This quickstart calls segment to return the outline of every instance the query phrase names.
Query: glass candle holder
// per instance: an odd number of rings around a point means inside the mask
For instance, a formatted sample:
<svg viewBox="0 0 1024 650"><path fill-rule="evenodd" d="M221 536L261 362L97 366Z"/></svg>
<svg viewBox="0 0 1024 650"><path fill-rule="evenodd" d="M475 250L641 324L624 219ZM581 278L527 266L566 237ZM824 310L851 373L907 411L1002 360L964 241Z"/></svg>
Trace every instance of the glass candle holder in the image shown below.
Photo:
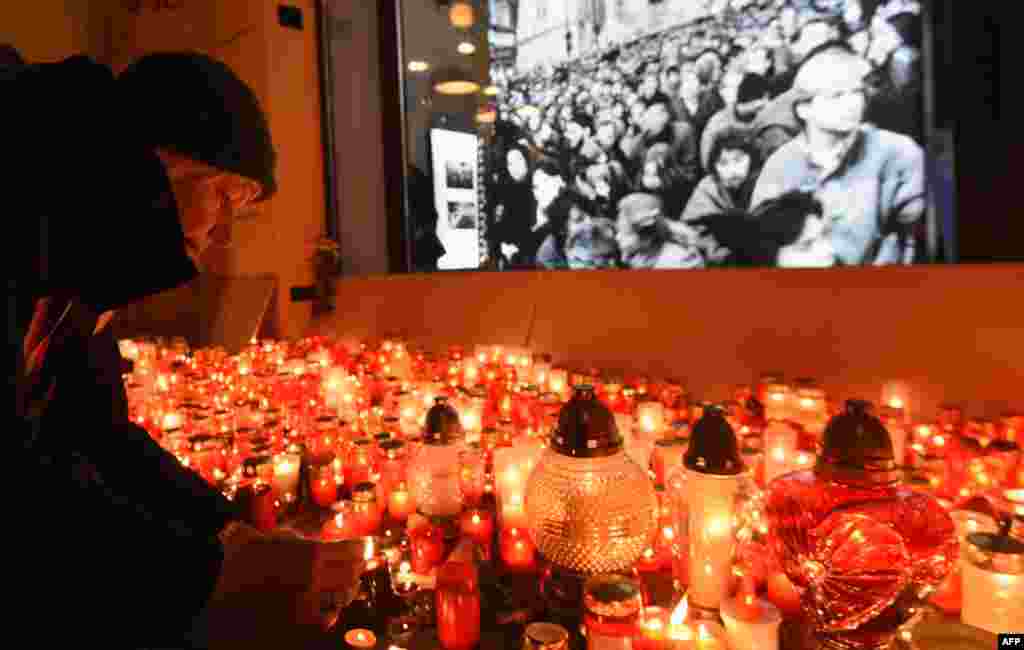
<svg viewBox="0 0 1024 650"><path fill-rule="evenodd" d="M308 477L309 483L309 492L314 503L323 508L329 508L338 500L338 487L333 467L330 463L324 464L310 465Z"/></svg>
<svg viewBox="0 0 1024 650"><path fill-rule="evenodd" d="M965 561L961 565L963 576L963 600L962 621L995 634L1024 629L1024 542L1005 535L974 533L967 536Z"/></svg>
<svg viewBox="0 0 1024 650"><path fill-rule="evenodd" d="M368 482L376 472L373 441L366 438L360 438L352 442L349 448L347 457L344 465L345 479L346 486L351 490L359 483Z"/></svg>
<svg viewBox="0 0 1024 650"><path fill-rule="evenodd" d="M480 641L480 627L481 603L478 571L472 562L449 560L438 569L435 594L438 636L445 650L472 650Z"/></svg>
<svg viewBox="0 0 1024 650"><path fill-rule="evenodd" d="M765 415L768 420L775 420L782 421L790 418L790 389L788 385L781 383L775 383L765 386L765 399L764 403L765 411Z"/></svg>
<svg viewBox="0 0 1024 650"><path fill-rule="evenodd" d="M583 590L583 608L588 650L600 650L606 648L628 648L637 628L643 607L641 586L636 581L625 576L613 574L602 574L586 579Z"/></svg>
<svg viewBox="0 0 1024 650"><path fill-rule="evenodd" d="M352 491L352 527L358 536L368 536L376 534L382 522L382 513L377 501L377 488L375 484L370 482L356 484Z"/></svg>
<svg viewBox="0 0 1024 650"><path fill-rule="evenodd" d="M764 481L766 485L777 477L792 470L792 465L797 451L798 435L796 430L787 423L775 421L769 423L763 434L764 448Z"/></svg>

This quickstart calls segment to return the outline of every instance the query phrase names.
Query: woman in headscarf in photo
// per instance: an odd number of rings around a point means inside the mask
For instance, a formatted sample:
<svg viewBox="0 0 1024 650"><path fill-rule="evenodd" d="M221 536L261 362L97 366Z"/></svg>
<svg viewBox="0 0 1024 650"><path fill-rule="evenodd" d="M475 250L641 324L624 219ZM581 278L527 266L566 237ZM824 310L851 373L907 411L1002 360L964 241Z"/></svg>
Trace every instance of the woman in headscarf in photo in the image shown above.
<svg viewBox="0 0 1024 650"><path fill-rule="evenodd" d="M494 221L488 237L493 245L493 253L499 261L499 268L527 267L531 265L529 260L517 254L522 250L528 249L537 209L537 203L531 183L532 173L529 154L524 146L512 145L507 150L505 157L505 164L499 173L499 177L494 192Z"/></svg>
<svg viewBox="0 0 1024 650"><path fill-rule="evenodd" d="M632 193L620 201L616 237L623 265L633 269L679 269L700 268L704 266L702 257L695 247L678 243L665 218L662 201L657 195L646 193Z"/></svg>

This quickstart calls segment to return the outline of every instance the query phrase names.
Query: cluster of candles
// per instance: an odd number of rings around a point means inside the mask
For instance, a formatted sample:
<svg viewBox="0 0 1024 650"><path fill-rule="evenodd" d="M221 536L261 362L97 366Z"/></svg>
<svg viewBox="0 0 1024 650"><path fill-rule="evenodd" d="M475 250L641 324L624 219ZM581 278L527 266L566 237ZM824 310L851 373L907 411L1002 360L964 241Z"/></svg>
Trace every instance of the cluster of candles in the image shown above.
<svg viewBox="0 0 1024 650"><path fill-rule="evenodd" d="M690 425L698 420L706 403L687 395L679 382L601 373L598 369L576 372L554 366L548 356L509 346L450 347L443 355L416 351L395 337L371 343L312 337L293 342L256 340L235 356L217 348L189 350L182 340L169 345L130 340L121 341L121 354L133 364L125 379L132 418L181 461L234 499L243 490L252 495L251 515L257 525L269 529L302 507L317 507L327 514L320 535L329 540L376 535L387 520L406 525L410 557L392 569L411 585L433 583L451 545L445 530L418 512L416 493L425 419L436 398L445 396L459 414L464 434L455 468L458 488L446 497L457 516L459 536L476 542L489 558L494 549L506 571L537 572L539 559L527 525L525 494L528 481L574 385L590 384L616 417L628 454L648 472L661 497L658 532L635 566L636 574L669 573L694 589L705 582L687 580L688 569L678 559L682 530L664 489L687 449ZM980 494L995 495L1024 518L1024 464L1017 444L1024 430L1024 416L1008 415L997 422L964 419L962 409L947 406L935 421L912 417L912 396L905 382L888 382L882 389L880 414L893 438L894 449L909 484L937 495L954 512L964 500ZM781 474L814 466L824 427L838 407L813 380L785 383L778 375L764 375L755 387L740 386L725 407L750 475L762 487ZM726 634L736 647L771 648L781 616L798 613L799 593L777 566L747 562L733 566L728 598L720 608ZM678 611L646 607L639 613L638 636L670 639L688 629L693 647L712 650L719 631L683 626ZM948 602L962 590L953 584L937 596ZM997 575L999 581L1024 582L1024 576ZM493 498L497 508L484 507Z"/></svg>

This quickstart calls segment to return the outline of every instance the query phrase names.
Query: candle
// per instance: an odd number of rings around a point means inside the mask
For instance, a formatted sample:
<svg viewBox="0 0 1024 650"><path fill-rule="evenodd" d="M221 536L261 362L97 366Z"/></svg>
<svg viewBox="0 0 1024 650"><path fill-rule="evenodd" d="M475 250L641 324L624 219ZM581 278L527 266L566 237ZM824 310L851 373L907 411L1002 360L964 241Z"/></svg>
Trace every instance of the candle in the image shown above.
<svg viewBox="0 0 1024 650"><path fill-rule="evenodd" d="M500 538L500 557L508 569L516 571L529 571L535 569L535 546L523 528L510 528L502 531Z"/></svg>
<svg viewBox="0 0 1024 650"><path fill-rule="evenodd" d="M324 522L321 531L321 537L326 541L337 541L355 538L356 534L353 524L352 504L348 500L333 504L332 509L335 514Z"/></svg>
<svg viewBox="0 0 1024 650"><path fill-rule="evenodd" d="M461 528L462 534L472 539L486 549L490 549L494 528L494 522L493 517L490 512L483 510L469 510L463 513L461 520Z"/></svg>
<svg viewBox="0 0 1024 650"><path fill-rule="evenodd" d="M665 608L651 606L644 609L636 633L633 638L632 650L668 650L667 638L669 623L669 613Z"/></svg>
<svg viewBox="0 0 1024 650"><path fill-rule="evenodd" d="M337 483L329 464L326 470L322 469L314 474L311 480L311 491L313 500L318 506L326 508L330 507L338 498Z"/></svg>
<svg viewBox="0 0 1024 650"><path fill-rule="evenodd" d="M671 642L671 648L674 650L691 647L694 640L694 633L691 625L687 621L688 611L688 597L684 596L680 602L673 611L669 619L668 638Z"/></svg>
<svg viewBox="0 0 1024 650"><path fill-rule="evenodd" d="M757 599L755 594L744 591L741 595L741 599L724 601L720 612L733 650L779 650L779 628L782 621L782 612L768 601Z"/></svg>
<svg viewBox="0 0 1024 650"><path fill-rule="evenodd" d="M655 401L646 401L639 404L636 409L636 426L645 433L655 435L661 434L665 426L664 417L664 408L661 402Z"/></svg>
<svg viewBox="0 0 1024 650"><path fill-rule="evenodd" d="M961 564L962 577L962 622L997 634L1024 629L1024 574L1010 574L980 567L967 560Z"/></svg>
<svg viewBox="0 0 1024 650"><path fill-rule="evenodd" d="M358 628L347 631L344 637L348 646L356 650L366 650L375 647L377 640L375 634L371 631L367 629L360 629Z"/></svg>
<svg viewBox="0 0 1024 650"><path fill-rule="evenodd" d="M424 575L430 574L433 569L440 565L444 557L445 548L442 530L429 523L409 532L412 557L411 555L412 570L417 574Z"/></svg>
<svg viewBox="0 0 1024 650"><path fill-rule="evenodd" d="M390 492L388 503L388 511L391 517L397 521L402 522L406 521L411 514L415 511L415 507L405 483L401 483Z"/></svg>
<svg viewBox="0 0 1024 650"><path fill-rule="evenodd" d="M289 497L294 498L297 493L299 480L299 473L301 458L298 454L283 453L278 455L275 459L274 464L273 486L277 496L287 498Z"/></svg>
<svg viewBox="0 0 1024 650"><path fill-rule="evenodd" d="M883 406L902 411L903 417L908 417L911 415L910 408L910 393L908 385L902 381L889 381L883 385L881 395L881 403Z"/></svg>
<svg viewBox="0 0 1024 650"><path fill-rule="evenodd" d="M765 452L764 461L764 478L766 485L778 476L791 471L791 464L797 451L797 431L784 422L770 422L763 435Z"/></svg>
<svg viewBox="0 0 1024 650"><path fill-rule="evenodd" d="M526 512L524 504L524 495L520 492L508 494L507 497L502 499L501 514L501 523L504 528L517 528L521 527L525 528L528 524Z"/></svg>
<svg viewBox="0 0 1024 650"><path fill-rule="evenodd" d="M721 600L726 596L731 578L731 566L734 541L732 527L734 497L740 487L737 476L708 474L687 469L687 485L689 509L688 526L690 591L688 595L696 605L710 609L718 609Z"/></svg>
<svg viewBox="0 0 1024 650"><path fill-rule="evenodd" d="M717 623L712 621L702 621L695 624L696 626L694 650L727 650L727 636L723 627Z"/></svg>
<svg viewBox="0 0 1024 650"><path fill-rule="evenodd" d="M550 392L558 394L564 398L564 394L568 389L568 372L564 369L551 369L548 373L548 385Z"/></svg>
<svg viewBox="0 0 1024 650"><path fill-rule="evenodd" d="M768 600L787 616L798 616L801 611L801 601L800 594L784 572L777 572L767 578L766 584Z"/></svg>

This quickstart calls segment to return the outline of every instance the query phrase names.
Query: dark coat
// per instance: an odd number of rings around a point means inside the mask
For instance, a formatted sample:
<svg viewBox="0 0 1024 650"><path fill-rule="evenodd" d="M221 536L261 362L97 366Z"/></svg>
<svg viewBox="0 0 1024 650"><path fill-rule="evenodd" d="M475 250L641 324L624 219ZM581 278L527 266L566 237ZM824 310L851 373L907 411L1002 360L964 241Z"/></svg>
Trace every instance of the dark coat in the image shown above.
<svg viewBox="0 0 1024 650"><path fill-rule="evenodd" d="M5 156L18 163L5 194L12 198L12 218L21 224L8 302L17 306L9 318L11 352L17 360L35 307L45 298L74 305L54 339L67 344L51 344L45 365L54 378L52 395L41 418L32 418L19 402L14 426L29 478L13 492L27 507L16 537L27 543L17 561L31 570L31 581L16 599L26 605L24 616L11 614L21 628L43 630L36 622L73 631L77 640L98 647L188 646L183 639L214 589L224 553L215 535L235 514L231 503L159 446L147 432L129 421L119 350L109 327L91 337L97 315L192 280L198 272L187 255L171 186L159 158L129 137L133 116L123 113L111 71L80 56L59 63L28 67L3 74Z"/></svg>

